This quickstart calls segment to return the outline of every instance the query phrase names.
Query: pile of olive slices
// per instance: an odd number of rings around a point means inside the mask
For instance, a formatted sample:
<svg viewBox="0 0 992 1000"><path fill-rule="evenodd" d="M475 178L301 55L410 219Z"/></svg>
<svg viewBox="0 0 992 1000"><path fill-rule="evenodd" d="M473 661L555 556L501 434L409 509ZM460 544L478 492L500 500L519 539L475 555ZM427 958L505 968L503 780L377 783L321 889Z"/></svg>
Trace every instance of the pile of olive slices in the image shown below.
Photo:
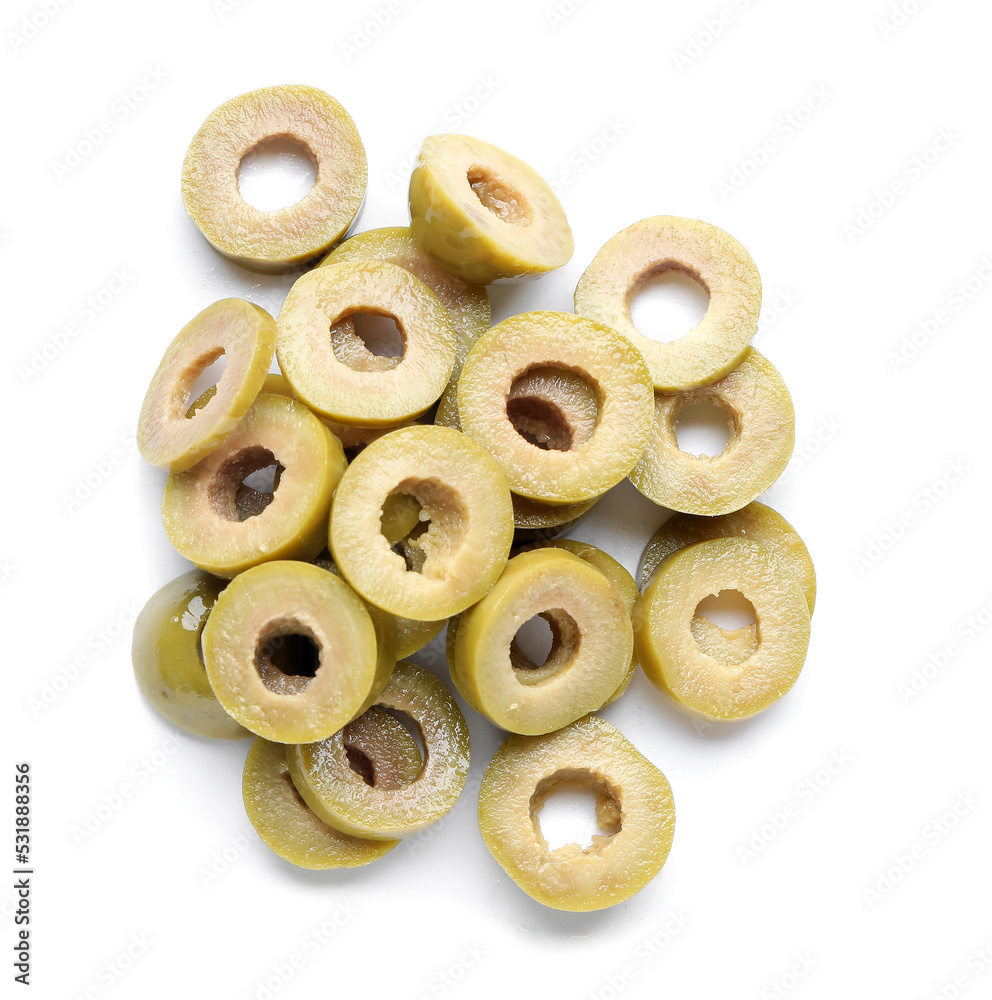
<svg viewBox="0 0 992 1000"><path fill-rule="evenodd" d="M688 712L712 721L742 719L765 709L792 688L805 659L816 584L809 553L788 521L755 500L785 469L795 440L792 400L775 367L750 346L760 312L760 279L747 250L726 233L704 222L658 215L630 225L605 244L577 283L574 313L529 311L492 326L487 283L559 268L573 255L572 234L556 195L531 167L497 147L464 135L428 137L410 183L411 226L364 232L339 242L359 214L367 179L365 152L353 122L335 99L309 86L257 89L211 113L189 146L182 191L188 213L213 247L252 270L299 271L277 318L241 298L218 300L192 319L169 345L145 395L137 436L142 456L168 472L161 513L170 542L195 567L152 596L134 628L133 664L141 692L169 720L203 737L254 737L242 777L246 811L262 839L287 861L311 869L364 865L449 812L466 785L470 738L463 713L443 680L406 659L445 630L451 683L467 705L510 735L485 769L478 804L481 833L496 859L525 891L545 905L568 910L598 909L628 899L658 873L669 854L674 827L672 792L663 774L596 712L623 695L637 667ZM591 545L559 538L625 477L656 504L676 512L646 545L639 586L614 557ZM316 164L316 181L305 198L279 211L262 212L241 199L236 176L243 156L275 137L298 144ZM668 269L686 272L710 294L704 319L680 340L662 344L641 336L631 321L629 301L647 280ZM596 796L598 831L589 846L548 847L537 816L548 796L564 786L586 788ZM683 410L702 402L725 412L731 437L719 456L697 456L680 449L675 427ZM708 620L700 604L722 592L737 592L754 608L754 623L731 631ZM552 646L541 662L520 639L521 628L537 615L548 623ZM227 365L217 384L191 401L196 378L222 355ZM373 317L391 319L396 337L390 350L369 333Z"/></svg>

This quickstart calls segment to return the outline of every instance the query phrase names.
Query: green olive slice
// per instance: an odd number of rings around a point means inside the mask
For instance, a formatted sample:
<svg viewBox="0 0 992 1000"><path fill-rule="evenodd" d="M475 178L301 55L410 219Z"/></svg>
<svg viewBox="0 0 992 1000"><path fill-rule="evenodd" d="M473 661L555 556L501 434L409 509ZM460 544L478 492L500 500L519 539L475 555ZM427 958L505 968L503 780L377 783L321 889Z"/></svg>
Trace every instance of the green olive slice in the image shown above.
<svg viewBox="0 0 992 1000"><path fill-rule="evenodd" d="M204 661L211 685L223 708L247 729L274 742L297 743L321 740L337 731L369 707L376 695L376 685L385 683L388 666L378 655L377 628L363 602L342 579L312 564L284 560L262 564L237 576L220 595L203 630L202 644Z"/></svg>
<svg viewBox="0 0 992 1000"><path fill-rule="evenodd" d="M794 446L794 412L790 394L775 367L757 351L749 347L739 367L710 386L672 395L656 394L654 431L641 459L629 477L640 492L656 503L676 511L700 515L717 516L741 509L771 486L786 468ZM679 415L687 407L699 404L715 405L725 411L732 431L723 451L717 456L694 455L680 449L675 433Z"/></svg>
<svg viewBox="0 0 992 1000"><path fill-rule="evenodd" d="M421 246L408 227L392 227L367 231L356 234L337 246L322 262L322 266L345 262L373 263L383 261L405 268L434 292L448 312L456 332L456 369L460 369L468 352L481 335L489 329L491 324L491 309L488 294L484 287L464 282L439 265Z"/></svg>
<svg viewBox="0 0 992 1000"><path fill-rule="evenodd" d="M696 542L670 555L656 571L640 598L634 616L636 646L640 662L649 679L692 715L716 721L747 718L769 707L792 688L803 666L809 641L809 607L804 593L782 560L766 546L740 536ZM755 610L757 646L750 655L740 659L734 642L727 660L718 659L719 647L704 651L694 634L693 623L701 600L725 591L741 593Z"/></svg>
<svg viewBox="0 0 992 1000"><path fill-rule="evenodd" d="M146 602L134 625L132 644L132 664L139 689L150 704L169 721L197 735L213 738L240 739L251 735L225 711L215 696L206 673L200 648L201 633L208 616L226 582L199 570L191 570L163 586Z"/></svg>
<svg viewBox="0 0 992 1000"><path fill-rule="evenodd" d="M276 347L278 363L296 395L319 414L338 423L371 426L397 424L423 413L440 397L451 375L455 360L456 334L448 313L433 292L410 272L390 262L339 262L310 271L295 282L280 309ZM403 337L403 352L399 359L372 354L358 336L349 317L356 314L391 316Z"/></svg>
<svg viewBox="0 0 992 1000"><path fill-rule="evenodd" d="M335 98L310 86L288 85L259 88L225 102L209 115L191 142L183 165L182 194L187 212L213 248L256 271L282 271L323 254L342 237L361 210L367 179L366 155L353 120ZM291 140L304 149L316 165L316 178L310 192L295 204L273 211L262 211L247 203L240 194L237 173L246 154L274 139Z"/></svg>
<svg viewBox="0 0 992 1000"><path fill-rule="evenodd" d="M424 140L417 166L412 173L409 194L412 232L426 250L449 271L466 282L484 285L496 280L544 272L563 266L571 257L575 245L562 206L546 182L524 161L489 143L464 135L433 135Z"/></svg>
<svg viewBox="0 0 992 1000"><path fill-rule="evenodd" d="M293 783L286 760L286 747L257 737L253 742L246 759L242 783L243 802L250 822L264 843L283 859L299 867L314 870L357 867L379 859L395 847L398 841L360 839L345 834L327 825L310 810Z"/></svg>
<svg viewBox="0 0 992 1000"><path fill-rule="evenodd" d="M815 604L816 588L815 570L808 550L793 526L779 513L759 501L754 501L739 510L722 516L710 517L687 514L676 514L668 519L650 539L642 554L639 579L642 588L646 586L655 570L669 555L690 544L719 537L744 537L763 544L781 558L796 577L805 594L811 615Z"/></svg>
<svg viewBox="0 0 992 1000"><path fill-rule="evenodd" d="M551 732L602 706L620 688L631 661L633 642L630 617L620 595L602 571L569 552L551 547L521 553L511 559L490 593L460 616L449 666L467 700L494 723L509 731L530 735ZM552 631L552 645L544 664L537 664L526 655L515 640L519 627L536 615L546 619Z"/></svg>
<svg viewBox="0 0 992 1000"><path fill-rule="evenodd" d="M369 444L352 462L336 490L330 521L330 548L341 573L365 599L397 616L435 622L463 610L486 593L503 568L513 538L512 506L504 475L486 450L466 435L449 428L426 425L398 429ZM404 541L410 552L405 558L382 533L382 509L398 493L414 498L420 508L418 528Z"/></svg>
<svg viewBox="0 0 992 1000"><path fill-rule="evenodd" d="M484 773L479 798L479 823L483 839L496 860L524 892L542 904L559 910L586 911L607 908L628 899L648 884L665 864L674 838L675 812L671 788L664 774L634 748L618 730L601 718L590 715L556 732L534 737L511 735L497 751ZM587 789L595 793L598 830L587 848L571 842L552 851L542 833L538 814L548 796L563 787Z"/></svg>
<svg viewBox="0 0 992 1000"><path fill-rule="evenodd" d="M176 336L164 354L145 395L138 424L137 441L140 453L149 463L179 474L192 466L217 447L245 415L260 390L273 354L275 339L275 321L265 310L241 299L231 298L216 302L196 315ZM211 396L199 406L189 407L189 394L198 375L223 355L227 361L225 371Z"/></svg>
<svg viewBox="0 0 992 1000"><path fill-rule="evenodd" d="M633 614L639 595L637 586L632 576L617 560L601 549L590 544L571 539L558 539L539 543L537 547L557 548L572 553L585 561L603 573L618 593L629 615ZM605 707L615 701L626 691L638 665L636 650L634 650L620 685L601 707Z"/></svg>
<svg viewBox="0 0 992 1000"><path fill-rule="evenodd" d="M511 489L522 496L545 503L574 504L595 499L626 476L638 461L651 434L651 379L640 353L616 332L571 313L533 312L511 317L492 328L471 350L458 382L458 411L463 429L487 447L505 471ZM519 392L538 371L544 380L556 369L564 379L582 378L599 410L593 421L572 419L570 410Z"/></svg>
<svg viewBox="0 0 992 1000"><path fill-rule="evenodd" d="M289 748L287 758L296 786L315 813L333 826L355 835L379 839L401 837L414 833L447 814L463 790L469 767L469 731L463 715L443 684L432 674L408 662L398 663L389 682L377 700L377 705L405 714L419 730L424 747L423 767L412 780L389 787L368 784L350 767L343 742L337 735L316 743Z"/></svg>
<svg viewBox="0 0 992 1000"><path fill-rule="evenodd" d="M248 413L218 448L187 472L168 477L161 508L166 532L177 551L196 565L218 576L230 577L265 560L284 558L310 559L317 555L325 543L326 521L333 491L344 471L346 462L340 443L302 403L276 393L261 393ZM264 502L241 492L245 479L275 464L279 482Z"/></svg>
<svg viewBox="0 0 992 1000"><path fill-rule="evenodd" d="M729 234L703 221L658 215L641 221L618 233L602 247L580 279L575 291L575 312L614 328L638 347L647 361L657 392L670 393L702 386L721 378L737 366L756 331L761 303L761 282L754 262L744 247ZM674 270L690 274L709 294L709 305L700 323L678 340L667 343L650 340L636 329L630 315L630 303L643 284L662 272Z"/></svg>

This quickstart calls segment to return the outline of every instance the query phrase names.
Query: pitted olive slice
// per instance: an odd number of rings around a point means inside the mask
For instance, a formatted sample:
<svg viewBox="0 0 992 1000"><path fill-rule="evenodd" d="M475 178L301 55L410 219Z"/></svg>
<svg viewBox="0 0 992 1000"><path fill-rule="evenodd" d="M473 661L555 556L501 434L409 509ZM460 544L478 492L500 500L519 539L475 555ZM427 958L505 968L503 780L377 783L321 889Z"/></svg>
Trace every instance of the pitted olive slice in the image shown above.
<svg viewBox="0 0 992 1000"><path fill-rule="evenodd" d="M532 737L513 735L498 749L484 774L479 797L479 823L483 839L496 860L524 892L548 907L571 911L589 911L616 905L637 893L655 877L666 862L674 835L675 813L671 789L665 775L635 749L618 730L601 718L588 716L557 732ZM586 789L595 793L598 832L587 848L573 843L551 850L541 831L539 813L547 797L562 787Z"/></svg>
<svg viewBox="0 0 992 1000"><path fill-rule="evenodd" d="M619 689L630 666L633 646L630 616L619 594L603 572L568 551L546 548L525 552L512 558L489 594L460 616L454 641L452 671L467 700L500 728L532 736L556 730L602 705ZM516 635L522 625L537 615L545 619L551 628L552 646L544 663L535 663L518 644Z"/></svg>
<svg viewBox="0 0 992 1000"><path fill-rule="evenodd" d="M458 412L464 431L488 447L505 472L511 489L522 496L545 503L573 504L595 499L626 476L640 458L651 430L651 379L639 352L616 332L570 313L530 312L506 319L481 338L468 356L458 383ZM526 385L538 372L545 383L553 369L570 382L579 376L597 409L594 419L575 420L565 408L526 393Z"/></svg>
<svg viewBox="0 0 992 1000"><path fill-rule="evenodd" d="M265 560L288 558L312 559L323 549L330 499L346 465L340 443L302 403L276 393L260 394L250 410L219 447L187 472L168 477L161 508L167 536L180 553L200 568L219 576L230 577ZM246 480L266 469L275 469L274 489L264 499L243 492Z"/></svg>
<svg viewBox="0 0 992 1000"><path fill-rule="evenodd" d="M575 312L615 329L639 348L648 363L656 391L666 393L682 391L715 382L740 364L743 353L756 332L761 302L761 285L757 269L745 248L733 237L709 223L675 217L661 216L639 221L616 235L603 246L578 282L575 292ZM689 273L709 294L709 305L701 322L680 339L667 343L650 340L635 328L630 313L630 303L643 284L660 273L673 270Z"/></svg>
<svg viewBox="0 0 992 1000"><path fill-rule="evenodd" d="M202 311L179 332L167 349L151 381L142 406L137 433L138 450L148 462L177 473L187 470L217 447L245 415L260 390L275 347L275 320L264 310L239 298L222 299ZM226 370L209 398L190 408L189 393L198 375L221 356L226 358Z"/></svg>
<svg viewBox="0 0 992 1000"><path fill-rule="evenodd" d="M279 313L276 349L279 365L296 395L321 416L340 423L361 426L392 426L423 413L439 398L449 380L455 361L456 334L447 310L427 286L404 268L387 262L358 262L337 262L308 272L294 283ZM373 355L358 336L350 316L357 314L386 316L394 319L403 339L403 352L398 358Z"/></svg>
<svg viewBox="0 0 992 1000"><path fill-rule="evenodd" d="M776 368L757 351L749 347L739 367L713 385L678 394L655 396L655 418L653 434L640 461L629 477L638 490L657 504L685 513L714 516L740 510L771 486L786 468L794 446L794 412L790 394ZM696 404L713 404L726 412L731 429L730 438L723 451L717 456L694 455L680 449L675 430L681 411Z"/></svg>
<svg viewBox="0 0 992 1000"><path fill-rule="evenodd" d="M351 117L335 99L317 88L295 85L259 88L227 101L211 113L192 140L183 165L182 191L185 208L206 239L219 251L252 270L279 272L323 254L343 236L360 211L366 189L367 165L364 148ZM243 157L275 139L292 141L306 152L316 165L316 178L311 190L298 203L273 211L261 211L241 198L237 177Z"/></svg>
<svg viewBox="0 0 992 1000"><path fill-rule="evenodd" d="M764 545L743 537L713 539L686 546L668 557L658 569L639 599L634 618L637 654L644 671L656 686L667 691L690 714L716 721L748 718L771 705L792 688L803 666L809 639L809 607L804 593L782 560ZM755 608L757 646L750 655L740 659L740 638L726 650L721 642L710 642L708 651L703 649L693 627L701 601L722 592L738 592Z"/></svg>
<svg viewBox="0 0 992 1000"><path fill-rule="evenodd" d="M389 786L367 784L349 765L344 741L338 736L287 750L287 757L296 786L316 814L335 827L360 836L383 839L406 836L439 819L451 809L463 789L469 768L469 731L461 712L443 684L427 671L406 662L398 663L390 681L377 700L377 705L406 715L419 730L424 747L423 768L409 781Z"/></svg>
<svg viewBox="0 0 992 1000"><path fill-rule="evenodd" d="M369 444L352 462L336 490L330 521L330 547L340 572L365 599L397 616L435 622L463 610L486 593L505 565L513 534L512 507L504 476L484 447L454 429L427 425L398 429ZM399 493L412 498L419 506L418 524L404 540L400 552L394 550L396 541L383 535L382 511Z"/></svg>
<svg viewBox="0 0 992 1000"><path fill-rule="evenodd" d="M532 167L496 146L465 135L433 135L424 140L417 166L412 173L409 194L412 232L426 250L449 271L466 282L484 285L496 280L545 272L561 266L570 259L575 245L563 209L549 186Z"/></svg>
<svg viewBox="0 0 992 1000"><path fill-rule="evenodd" d="M377 696L376 686L386 683L388 666L379 656L375 625L363 602L342 579L314 565L295 561L274 561L257 566L237 576L220 595L203 631L203 657L210 683L221 705L245 728L269 740L282 743L310 742L327 738L364 711Z"/></svg>

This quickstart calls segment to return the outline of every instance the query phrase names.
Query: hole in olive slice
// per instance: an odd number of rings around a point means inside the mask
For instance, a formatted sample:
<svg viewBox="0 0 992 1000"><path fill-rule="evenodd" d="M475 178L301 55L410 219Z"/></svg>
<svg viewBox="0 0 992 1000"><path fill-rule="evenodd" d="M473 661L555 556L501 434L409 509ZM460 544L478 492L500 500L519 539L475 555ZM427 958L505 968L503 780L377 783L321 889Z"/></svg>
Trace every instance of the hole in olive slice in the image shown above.
<svg viewBox="0 0 992 1000"><path fill-rule="evenodd" d="M255 651L255 663L262 681L269 690L278 694L297 694L304 690L317 672L321 664L320 649L312 632L300 623L293 621L278 621L270 623L257 641Z"/></svg>
<svg viewBox="0 0 992 1000"><path fill-rule="evenodd" d="M584 769L561 769L538 783L531 798L531 817L538 836L552 852L571 845L578 847L583 854L595 853L621 829L621 808L619 796L608 783ZM581 838L575 834L582 830Z"/></svg>
<svg viewBox="0 0 992 1000"><path fill-rule="evenodd" d="M238 451L225 461L217 470L211 480L208 489L210 501L215 511L223 518L233 521L243 521L262 512L272 500L284 468L270 449L255 445Z"/></svg>
<svg viewBox="0 0 992 1000"><path fill-rule="evenodd" d="M248 204L262 212L274 212L296 204L309 194L316 180L317 166L311 151L303 144L288 135L274 135L263 139L244 154L237 169L237 183L242 199Z"/></svg>
<svg viewBox="0 0 992 1000"><path fill-rule="evenodd" d="M697 273L688 268L669 265L649 269L645 274L635 278L628 293L628 309L631 321L638 332L649 340L660 343L668 343L679 340L701 323L709 306L709 292Z"/></svg>
<svg viewBox="0 0 992 1000"><path fill-rule="evenodd" d="M514 636L510 646L510 659L514 674L519 682L525 684L536 684L554 677L569 666L577 653L581 639L581 632L574 618L563 609L553 608L540 613L524 623Z"/></svg>
<svg viewBox="0 0 992 1000"><path fill-rule="evenodd" d="M408 571L421 572L426 558L426 554L420 543L420 539L429 531L431 521L420 501L411 493L397 491L388 495L381 509L380 518L381 531L395 553L403 558Z"/></svg>
<svg viewBox="0 0 992 1000"><path fill-rule="evenodd" d="M695 615L706 619L721 628L731 630L743 628L756 623L756 616L754 607L744 595L735 590L721 590L717 595L706 597L696 608Z"/></svg>
<svg viewBox="0 0 992 1000"><path fill-rule="evenodd" d="M675 435L679 450L687 454L699 457L714 457L723 453L735 432L735 421L732 413L715 401L705 400L687 406L680 410L676 418Z"/></svg>
<svg viewBox="0 0 992 1000"><path fill-rule="evenodd" d="M569 451L588 440L598 423L600 410L600 394L594 382L584 373L572 368L549 364L529 365L513 378L507 397L506 408L507 419L516 432L528 442L545 451Z"/></svg>
<svg viewBox="0 0 992 1000"><path fill-rule="evenodd" d="M188 418L192 418L200 407L196 407L190 401L199 401L202 394L212 387L219 385L227 366L227 357L222 347L199 357L176 384L176 400L177 410Z"/></svg>
<svg viewBox="0 0 992 1000"><path fill-rule="evenodd" d="M520 436L535 446L544 450L569 451L574 443L572 430L561 408L551 401L529 397L518 397L509 400L507 404L507 415L514 428Z"/></svg>
<svg viewBox="0 0 992 1000"><path fill-rule="evenodd" d="M336 359L357 372L381 372L394 368L403 361L406 353L406 337L402 326L395 316L387 312L378 313L367 310L347 310L330 328L331 345Z"/></svg>
<svg viewBox="0 0 992 1000"><path fill-rule="evenodd" d="M503 222L518 226L528 226L533 218L533 211L528 200L519 190L497 175L488 166L472 166L466 174L469 185L483 206Z"/></svg>
<svg viewBox="0 0 992 1000"><path fill-rule="evenodd" d="M374 765L367 755L360 750L345 743L345 750L348 762L352 770L360 776L367 785L374 786L375 782L375 776Z"/></svg>

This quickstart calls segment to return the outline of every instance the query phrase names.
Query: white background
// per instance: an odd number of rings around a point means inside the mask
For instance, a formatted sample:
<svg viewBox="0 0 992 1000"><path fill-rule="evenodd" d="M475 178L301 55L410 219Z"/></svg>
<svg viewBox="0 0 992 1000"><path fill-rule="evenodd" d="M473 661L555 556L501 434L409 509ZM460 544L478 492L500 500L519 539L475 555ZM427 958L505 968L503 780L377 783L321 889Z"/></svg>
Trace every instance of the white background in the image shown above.
<svg viewBox="0 0 992 1000"><path fill-rule="evenodd" d="M46 998L424 996L920 997L991 995L992 974L975 952L991 943L989 632L987 402L992 310L986 5L974 0L904 0L910 14L893 27L888 0L647 3L589 0L553 24L547 6L515 0L484 7L447 0L393 0L389 21L372 39L363 27L387 0L349 6L311 0L176 0L160 6L117 0L65 1L31 38L22 17L45 22L44 1L8 0L0 17L5 131L0 219L5 359L0 369L7 445L1 558L5 631L4 760L34 763L34 995ZM570 171L561 196L577 240L573 261L539 282L493 290L494 319L532 308L570 309L574 284L604 240L635 220L660 213L707 219L746 245L762 273L767 308L755 343L783 372L797 407L797 459L767 497L802 533L817 563L820 590L808 663L793 693L745 724L697 728L641 675L607 716L670 777L679 811L674 846L663 874L628 904L588 916L547 911L517 890L486 851L476 827L474 787L500 737L474 714L472 783L455 812L432 833L360 871L307 873L283 863L254 838L240 803L240 771L247 743L218 745L182 735L141 702L129 668L131 610L185 567L166 542L157 513L164 475L140 462L130 438L147 381L176 330L213 299L241 294L276 312L288 285L229 265L207 246L182 210L179 169L190 138L212 108L244 90L281 82L311 83L335 95L353 115L369 154L369 191L360 229L407 224L406 175L421 138L433 131L466 131L514 151L551 179ZM577 532L635 568L641 547L667 514L621 484ZM63 166L102 118L112 127L67 173ZM6 977L13 933L10 888L0 890ZM130 792L92 834L78 831L125 787ZM96 473L97 486L82 503L70 504L77 478ZM582 151L613 122L621 126L594 158ZM27 375L34 353L61 340L65 346ZM916 333L917 355L901 365L891 355ZM744 162L769 138L776 144L759 169ZM234 861L208 885L203 876L225 851ZM821 108L803 111L816 87L829 96ZM429 651L417 659L444 675L444 662ZM944 668L923 669L950 642ZM918 694L900 695L918 670ZM138 100L121 96L160 80Z"/></svg>

